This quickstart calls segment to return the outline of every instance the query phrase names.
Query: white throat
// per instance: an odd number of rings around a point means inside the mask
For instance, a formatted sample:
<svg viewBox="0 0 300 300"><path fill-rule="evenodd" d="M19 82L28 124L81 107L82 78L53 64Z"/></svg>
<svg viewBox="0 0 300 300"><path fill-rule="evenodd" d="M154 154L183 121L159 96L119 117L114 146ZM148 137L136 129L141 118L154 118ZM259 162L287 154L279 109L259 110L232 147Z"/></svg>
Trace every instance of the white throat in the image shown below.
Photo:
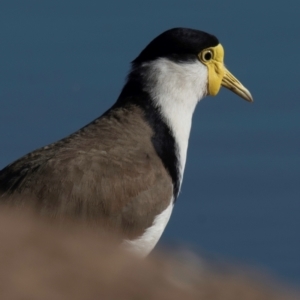
<svg viewBox="0 0 300 300"><path fill-rule="evenodd" d="M178 157L180 164L179 168L180 176L180 186L181 184L186 161L186 157L193 113L197 104L207 93L207 82L208 74L207 67L203 65L200 61L195 61L183 63L178 63L162 58L147 64L148 69L147 76L147 91L151 96L171 130L174 136L178 149Z"/></svg>

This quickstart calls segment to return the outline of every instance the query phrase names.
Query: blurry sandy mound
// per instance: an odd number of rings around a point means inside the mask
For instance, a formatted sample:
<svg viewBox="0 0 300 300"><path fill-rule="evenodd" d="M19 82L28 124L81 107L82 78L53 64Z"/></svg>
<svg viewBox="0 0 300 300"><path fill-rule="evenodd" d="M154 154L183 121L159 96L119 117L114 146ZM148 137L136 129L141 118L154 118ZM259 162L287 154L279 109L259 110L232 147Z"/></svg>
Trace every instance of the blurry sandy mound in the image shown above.
<svg viewBox="0 0 300 300"><path fill-rule="evenodd" d="M156 255L150 259L142 260L119 250L114 241L104 238L101 234L77 224L59 225L38 218L28 212L24 213L16 212L0 206L0 299L9 300L21 299L26 300L54 300L83 299L87 300L104 299L175 299L203 299L207 300L216 299L229 300L296 299L287 294L280 293L276 290L244 275L238 274L216 273L203 268L196 258L191 258L187 261L179 260L169 254Z"/></svg>

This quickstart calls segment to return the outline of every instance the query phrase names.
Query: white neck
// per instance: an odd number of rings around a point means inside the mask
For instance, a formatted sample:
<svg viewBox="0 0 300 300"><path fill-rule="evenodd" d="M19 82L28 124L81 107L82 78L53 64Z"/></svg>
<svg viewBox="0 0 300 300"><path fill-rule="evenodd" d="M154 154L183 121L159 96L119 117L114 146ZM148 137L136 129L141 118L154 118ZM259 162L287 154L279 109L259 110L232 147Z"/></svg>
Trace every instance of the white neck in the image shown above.
<svg viewBox="0 0 300 300"><path fill-rule="evenodd" d="M186 156L192 120L192 115L199 100L206 96L207 90L207 79L208 75L206 66L196 60L191 62L182 63L178 63L162 58L148 64L147 81L148 84L146 88L150 94L155 104L160 110L162 115L173 133L178 149L178 157L180 164L179 168L180 176L180 184L181 184L186 161Z"/></svg>

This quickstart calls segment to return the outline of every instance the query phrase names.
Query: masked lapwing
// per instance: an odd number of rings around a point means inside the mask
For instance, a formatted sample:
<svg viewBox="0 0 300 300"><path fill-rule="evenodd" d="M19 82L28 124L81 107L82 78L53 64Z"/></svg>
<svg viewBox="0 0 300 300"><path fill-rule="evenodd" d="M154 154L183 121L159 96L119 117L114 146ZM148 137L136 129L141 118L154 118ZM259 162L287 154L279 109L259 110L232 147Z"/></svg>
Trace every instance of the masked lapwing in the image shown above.
<svg viewBox="0 0 300 300"><path fill-rule="evenodd" d="M22 207L28 205L36 209L39 214L48 216L61 220L72 218L79 219L91 224L100 224L104 230L121 236L122 244L143 256L147 255L159 240L171 215L173 207L179 193L183 177L193 113L199 100L208 95L215 96L223 85L247 101L253 101L250 92L223 66L224 50L216 37L207 33L192 29L176 28L166 31L157 37L133 60L127 80L115 104L97 119L64 139L34 151L17 160L0 171L0 202Z"/></svg>

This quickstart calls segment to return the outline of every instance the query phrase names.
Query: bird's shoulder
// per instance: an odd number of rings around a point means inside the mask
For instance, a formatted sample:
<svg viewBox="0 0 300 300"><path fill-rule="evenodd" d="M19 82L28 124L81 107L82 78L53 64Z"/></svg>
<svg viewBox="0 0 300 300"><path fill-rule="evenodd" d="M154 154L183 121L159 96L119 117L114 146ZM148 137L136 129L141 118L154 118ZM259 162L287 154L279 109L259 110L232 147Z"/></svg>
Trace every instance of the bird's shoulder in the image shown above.
<svg viewBox="0 0 300 300"><path fill-rule="evenodd" d="M32 152L3 169L0 173L0 196L3 200L21 202L29 200L42 209L54 214L80 215L81 217L90 219L108 216L113 225L124 221L127 225L123 228L129 228L134 214L140 216L140 222L150 224L153 220L153 216L157 214L167 206L172 196L172 182L170 177L156 153L151 141L152 130L144 121L142 116L138 111L118 110L110 115L97 119L89 125L62 140ZM143 219L143 211L148 212L148 217Z"/></svg>

